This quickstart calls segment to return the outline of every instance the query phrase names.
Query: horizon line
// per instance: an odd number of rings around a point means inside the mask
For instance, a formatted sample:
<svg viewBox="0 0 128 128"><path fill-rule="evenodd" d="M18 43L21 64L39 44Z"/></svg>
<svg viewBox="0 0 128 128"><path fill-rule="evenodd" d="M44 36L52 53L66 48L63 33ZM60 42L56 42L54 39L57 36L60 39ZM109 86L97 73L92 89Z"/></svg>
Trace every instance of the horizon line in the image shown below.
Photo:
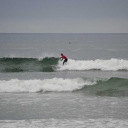
<svg viewBox="0 0 128 128"><path fill-rule="evenodd" d="M41 32L43 33L39 32L40 33L36 32L35 33L33 32L0 32L0 34L128 34L128 32L119 32L121 33L117 32L105 32L107 33L103 32L99 32L95 33L89 32L91 33L84 32L86 33L80 32L82 33L78 32L79 33L73 32L69 32L65 33L67 32L57 33L51 33L53 32L49 33L51 32L45 32L47 33Z"/></svg>

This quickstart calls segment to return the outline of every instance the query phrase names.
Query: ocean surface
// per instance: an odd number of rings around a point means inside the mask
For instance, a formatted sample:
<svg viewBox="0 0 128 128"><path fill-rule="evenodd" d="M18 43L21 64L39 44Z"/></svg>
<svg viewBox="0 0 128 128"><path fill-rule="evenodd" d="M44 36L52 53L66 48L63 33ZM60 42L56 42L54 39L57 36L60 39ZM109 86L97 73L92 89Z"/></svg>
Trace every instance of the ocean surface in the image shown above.
<svg viewBox="0 0 128 128"><path fill-rule="evenodd" d="M77 33L57 34L49 33L43 34L35 33L0 33L0 128L13 128L17 127L20 128L128 128L128 33L92 34ZM61 53L62 53L68 57L68 61L64 66L59 58Z"/></svg>

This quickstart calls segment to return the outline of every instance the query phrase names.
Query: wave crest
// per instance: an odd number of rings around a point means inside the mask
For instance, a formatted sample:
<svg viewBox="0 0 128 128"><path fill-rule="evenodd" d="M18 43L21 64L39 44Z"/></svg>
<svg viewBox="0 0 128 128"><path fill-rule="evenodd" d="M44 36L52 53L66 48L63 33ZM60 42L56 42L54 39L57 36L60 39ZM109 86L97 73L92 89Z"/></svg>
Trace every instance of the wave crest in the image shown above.
<svg viewBox="0 0 128 128"><path fill-rule="evenodd" d="M12 79L8 81L3 80L1 81L0 82L0 92L38 92L53 91L57 92L64 91L73 91L81 88L85 85L93 84L91 82L85 81L80 78L74 79L68 79L58 78L54 78L52 79L46 79L42 80L38 79L32 80L26 80Z"/></svg>
<svg viewBox="0 0 128 128"><path fill-rule="evenodd" d="M50 72L54 71L53 67L51 67L57 65L58 61L58 58L52 57L48 58L50 57L46 57L42 59L34 58L0 58L0 72Z"/></svg>

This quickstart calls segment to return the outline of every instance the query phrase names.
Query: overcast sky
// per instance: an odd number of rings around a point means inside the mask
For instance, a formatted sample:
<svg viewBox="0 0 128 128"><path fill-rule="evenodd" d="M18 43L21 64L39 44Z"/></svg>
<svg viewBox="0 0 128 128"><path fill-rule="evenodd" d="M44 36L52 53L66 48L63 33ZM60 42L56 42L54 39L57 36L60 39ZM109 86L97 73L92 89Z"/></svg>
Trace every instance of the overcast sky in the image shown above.
<svg viewBox="0 0 128 128"><path fill-rule="evenodd" d="M0 33L128 33L128 0L0 0Z"/></svg>

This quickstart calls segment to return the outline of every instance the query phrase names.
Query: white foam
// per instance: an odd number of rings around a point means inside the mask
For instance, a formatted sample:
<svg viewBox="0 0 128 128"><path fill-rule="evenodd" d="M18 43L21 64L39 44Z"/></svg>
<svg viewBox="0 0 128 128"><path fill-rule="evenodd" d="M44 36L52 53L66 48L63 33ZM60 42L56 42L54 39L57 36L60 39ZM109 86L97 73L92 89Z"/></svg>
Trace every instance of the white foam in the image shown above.
<svg viewBox="0 0 128 128"><path fill-rule="evenodd" d="M11 54L3 56L6 58L36 58L40 60L41 60L47 57L49 58L52 57L57 57L58 59L58 55L54 53L50 53L44 52L40 55L36 56L26 56L15 54Z"/></svg>
<svg viewBox="0 0 128 128"><path fill-rule="evenodd" d="M119 59L115 59L113 58L109 60L102 60L98 59L94 60L75 60L69 59L67 63L67 65L66 63L63 67L62 62L59 62L58 67L60 68L57 70L94 70L92 69L101 70L111 71L124 70L128 70L128 60Z"/></svg>
<svg viewBox="0 0 128 128"><path fill-rule="evenodd" d="M53 53L43 53L37 58L40 60L41 60L47 57L49 58L52 57L57 57L58 59L58 56Z"/></svg>
<svg viewBox="0 0 128 128"><path fill-rule="evenodd" d="M30 80L26 80L12 79L7 81L3 80L0 81L0 92L32 92L49 91L73 91L79 89L80 89L86 85L92 85L97 83L94 81L84 80L80 78L72 79L55 78L52 79L46 79L42 80L38 79Z"/></svg>
<svg viewBox="0 0 128 128"><path fill-rule="evenodd" d="M91 128L127 128L128 126L128 121L127 119L123 120L119 119L109 119L105 118L107 119L38 119L22 120L0 120L0 127L3 128L17 128L15 127L22 128L86 128L84 127Z"/></svg>

